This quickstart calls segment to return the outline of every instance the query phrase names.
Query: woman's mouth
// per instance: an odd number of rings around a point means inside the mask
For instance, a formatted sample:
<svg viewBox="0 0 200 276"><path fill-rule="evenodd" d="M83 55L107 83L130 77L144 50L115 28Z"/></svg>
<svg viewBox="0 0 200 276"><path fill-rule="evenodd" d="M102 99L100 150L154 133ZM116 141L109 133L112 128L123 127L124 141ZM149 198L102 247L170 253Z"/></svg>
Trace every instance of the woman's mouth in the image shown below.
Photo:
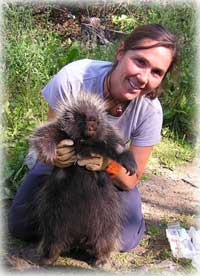
<svg viewBox="0 0 200 276"><path fill-rule="evenodd" d="M135 84L131 79L128 79L128 82L131 88L138 91L141 91L141 88L136 85Z"/></svg>

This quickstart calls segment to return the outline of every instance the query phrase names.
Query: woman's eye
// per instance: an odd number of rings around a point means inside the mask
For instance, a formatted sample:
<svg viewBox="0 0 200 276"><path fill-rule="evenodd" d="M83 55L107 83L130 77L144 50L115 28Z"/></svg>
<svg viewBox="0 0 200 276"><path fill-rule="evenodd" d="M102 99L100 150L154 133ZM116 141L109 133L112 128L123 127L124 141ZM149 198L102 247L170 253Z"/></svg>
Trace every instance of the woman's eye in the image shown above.
<svg viewBox="0 0 200 276"><path fill-rule="evenodd" d="M153 70L153 74L160 76L162 76L162 72L159 70Z"/></svg>
<svg viewBox="0 0 200 276"><path fill-rule="evenodd" d="M142 59L138 58L134 60L136 61L136 63L141 66L145 66L145 61Z"/></svg>

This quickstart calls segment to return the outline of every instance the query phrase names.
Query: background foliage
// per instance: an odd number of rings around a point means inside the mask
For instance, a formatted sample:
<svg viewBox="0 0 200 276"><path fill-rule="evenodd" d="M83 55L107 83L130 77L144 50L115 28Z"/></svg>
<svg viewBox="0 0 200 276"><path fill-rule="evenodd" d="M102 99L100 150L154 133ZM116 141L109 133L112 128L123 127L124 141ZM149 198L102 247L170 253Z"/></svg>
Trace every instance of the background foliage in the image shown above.
<svg viewBox="0 0 200 276"><path fill-rule="evenodd" d="M40 17L44 25L35 24L37 17L34 13L32 5L4 4L4 27L2 31L2 40L4 52L4 58L3 62L5 86L4 109L4 141L5 163L4 176L5 184L3 197L12 197L24 177L27 170L23 163L28 147L28 136L35 125L46 119L47 105L41 96L40 92L50 78L66 64L74 60L87 57L104 60L113 60L115 51L118 43L114 42L107 45L98 45L94 47L83 47L80 41L66 40L54 30L51 18L51 11L56 8L56 4L49 5L45 11ZM178 157L179 161L191 160L193 153L190 145L194 145L197 134L195 133L196 117L196 98L194 82L195 54L196 49L195 38L195 7L190 3L180 4L155 5L147 1L141 1L140 5L130 4L126 2L105 5L106 1L100 1L98 5L78 4L69 4L72 11L77 12L81 5L81 11L85 11L88 16L102 16L118 30L128 32L138 25L145 23L160 23L178 35L180 46L180 62L173 75L167 78L163 86L165 93L162 94L161 99L164 109L164 136L168 141L173 140L174 157L168 157L177 160L177 152L182 153ZM163 162L162 150L160 156ZM168 158L166 151L164 159ZM159 149L155 152L158 156ZM178 147L174 146L178 142Z"/></svg>

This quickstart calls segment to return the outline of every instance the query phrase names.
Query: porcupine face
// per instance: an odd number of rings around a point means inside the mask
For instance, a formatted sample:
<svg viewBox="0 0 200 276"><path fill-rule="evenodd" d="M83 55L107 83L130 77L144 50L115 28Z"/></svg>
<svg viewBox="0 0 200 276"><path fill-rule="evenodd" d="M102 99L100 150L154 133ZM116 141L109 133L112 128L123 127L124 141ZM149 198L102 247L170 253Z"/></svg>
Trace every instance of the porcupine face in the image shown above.
<svg viewBox="0 0 200 276"><path fill-rule="evenodd" d="M105 108L104 104L98 97L94 95L88 94L82 92L78 97L72 99L74 100L67 101L63 104L59 104L59 120L62 130L69 134L70 137L75 140L78 139L83 139L90 140L99 138L103 139L108 127L105 117Z"/></svg>

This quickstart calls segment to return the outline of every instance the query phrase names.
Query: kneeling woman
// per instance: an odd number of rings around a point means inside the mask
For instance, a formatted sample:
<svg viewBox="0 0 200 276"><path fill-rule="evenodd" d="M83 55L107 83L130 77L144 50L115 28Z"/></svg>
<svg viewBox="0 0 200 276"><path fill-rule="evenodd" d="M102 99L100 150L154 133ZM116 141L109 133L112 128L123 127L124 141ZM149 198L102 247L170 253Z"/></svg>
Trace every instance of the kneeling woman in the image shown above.
<svg viewBox="0 0 200 276"><path fill-rule="evenodd" d="M121 234L121 240L120 251L128 251L134 248L139 243L145 230L145 225L141 209L141 197L136 185L144 170L154 145L160 142L163 115L161 105L158 99L159 94L158 89L166 75L172 69L177 57L176 41L175 36L163 27L157 24L149 24L137 27L120 45L116 54L116 60L113 62L85 59L79 60L71 63L65 66L53 77L42 91L44 97L47 101L49 105L49 111L48 116L50 121L55 115L55 107L58 101L62 100L69 93L74 95L83 90L89 93L96 93L103 99L109 99L108 120L120 129L123 135L125 143L132 151L137 163L137 170L135 174L131 176L127 175L126 171L123 167L112 173L118 184L119 194L123 205L124 215L123 228ZM38 157L34 165L30 170L21 186L19 188L9 211L8 222L10 232L17 238L24 240L33 240L38 239L37 226L32 224L27 218L27 203L33 200L35 193L42 183L42 176L50 173L53 165L61 167L67 167L72 165L76 160L80 166L84 166L89 170L97 171L102 170L109 172L109 168L113 161L104 156L87 156L89 158L79 159L74 150L73 141L69 140L63 140L57 146L57 152L56 159L53 164L45 164L42 160L42 156Z"/></svg>

